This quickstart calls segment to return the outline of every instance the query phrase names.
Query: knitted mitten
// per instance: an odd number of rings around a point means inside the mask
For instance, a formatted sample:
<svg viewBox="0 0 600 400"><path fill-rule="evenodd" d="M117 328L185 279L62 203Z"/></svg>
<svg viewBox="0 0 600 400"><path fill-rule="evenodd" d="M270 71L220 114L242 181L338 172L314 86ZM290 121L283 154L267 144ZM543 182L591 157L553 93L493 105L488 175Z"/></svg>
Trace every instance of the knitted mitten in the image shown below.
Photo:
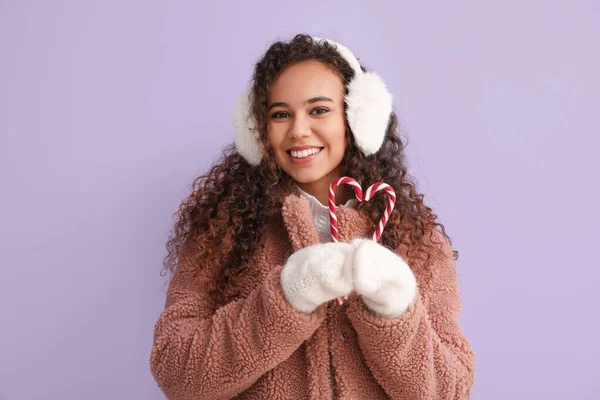
<svg viewBox="0 0 600 400"><path fill-rule="evenodd" d="M292 306L297 310L304 313L311 313L320 305L333 299L348 295L352 289L352 259L351 254L355 248L349 243L337 243L333 242L312 245L297 251L289 257L281 273L281 285L285 297Z"/></svg>
<svg viewBox="0 0 600 400"><path fill-rule="evenodd" d="M400 256L370 239L354 239L351 244L356 248L353 258L353 275L355 292L362 296L362 300L369 309L380 316L390 319L400 316L405 311L415 298L417 289L416 278L408 265Z"/></svg>

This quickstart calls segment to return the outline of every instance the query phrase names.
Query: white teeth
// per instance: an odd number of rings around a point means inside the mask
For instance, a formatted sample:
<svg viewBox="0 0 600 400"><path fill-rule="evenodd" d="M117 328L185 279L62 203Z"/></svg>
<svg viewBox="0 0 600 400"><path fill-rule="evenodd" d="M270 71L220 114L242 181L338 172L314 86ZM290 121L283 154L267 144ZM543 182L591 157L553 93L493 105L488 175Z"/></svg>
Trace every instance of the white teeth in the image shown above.
<svg viewBox="0 0 600 400"><path fill-rule="evenodd" d="M321 149L317 148L311 148L313 149L309 149L300 151L291 151L291 153L292 157L297 158L304 158L310 155L316 154L317 153L321 151Z"/></svg>

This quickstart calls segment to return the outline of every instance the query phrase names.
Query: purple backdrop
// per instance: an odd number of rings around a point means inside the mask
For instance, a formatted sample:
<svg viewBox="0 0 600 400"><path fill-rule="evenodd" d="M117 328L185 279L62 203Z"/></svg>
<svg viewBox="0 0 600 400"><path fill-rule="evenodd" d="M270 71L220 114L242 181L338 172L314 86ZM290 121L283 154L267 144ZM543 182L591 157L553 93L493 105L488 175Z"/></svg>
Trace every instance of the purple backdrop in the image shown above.
<svg viewBox="0 0 600 400"><path fill-rule="evenodd" d="M461 255L457 265L463 300L462 325L477 354L475 399L600 399L600 363L598 310L599 167L600 59L598 50L600 7L595 1L466 2L461 1L416 5L409 1L377 3L339 1L290 3L259 1L238 3L185 1L5 1L0 2L0 250L0 400L51 399L163 399L147 368L154 324L164 304L165 282L159 273L172 218L189 185L233 137L231 119L234 100L250 78L252 64L272 40L305 31L339 40L385 78L395 96L395 107L408 126L411 168L428 203L441 218Z"/></svg>

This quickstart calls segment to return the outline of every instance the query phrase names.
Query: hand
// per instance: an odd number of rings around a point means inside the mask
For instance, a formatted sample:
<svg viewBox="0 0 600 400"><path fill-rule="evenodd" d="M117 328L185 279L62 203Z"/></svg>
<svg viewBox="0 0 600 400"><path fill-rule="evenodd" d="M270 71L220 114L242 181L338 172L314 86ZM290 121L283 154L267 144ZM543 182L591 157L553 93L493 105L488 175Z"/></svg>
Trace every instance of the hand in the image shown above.
<svg viewBox="0 0 600 400"><path fill-rule="evenodd" d="M281 284L284 295L288 301L296 310L306 313L311 313L320 305L336 298L348 295L352 289L352 255L354 248L352 244L339 242L340 243L331 242L312 245L297 251L289 257L281 273Z"/></svg>
<svg viewBox="0 0 600 400"><path fill-rule="evenodd" d="M399 316L405 311L415 298L417 289L416 279L407 263L399 256L371 239L356 239L351 242L355 249L353 263L353 272L354 288L358 294L362 296L362 300L369 309L382 317L391 319Z"/></svg>

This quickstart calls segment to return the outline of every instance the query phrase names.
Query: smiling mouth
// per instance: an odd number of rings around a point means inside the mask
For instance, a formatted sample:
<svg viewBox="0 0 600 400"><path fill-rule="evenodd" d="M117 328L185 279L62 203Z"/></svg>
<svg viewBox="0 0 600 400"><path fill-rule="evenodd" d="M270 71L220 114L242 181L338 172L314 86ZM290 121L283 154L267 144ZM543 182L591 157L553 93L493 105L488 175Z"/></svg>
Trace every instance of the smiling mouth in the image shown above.
<svg viewBox="0 0 600 400"><path fill-rule="evenodd" d="M322 148L311 148L313 149L308 149L299 151L289 150L288 152L291 156L293 158L297 159L301 159L306 158L319 153L324 149Z"/></svg>

